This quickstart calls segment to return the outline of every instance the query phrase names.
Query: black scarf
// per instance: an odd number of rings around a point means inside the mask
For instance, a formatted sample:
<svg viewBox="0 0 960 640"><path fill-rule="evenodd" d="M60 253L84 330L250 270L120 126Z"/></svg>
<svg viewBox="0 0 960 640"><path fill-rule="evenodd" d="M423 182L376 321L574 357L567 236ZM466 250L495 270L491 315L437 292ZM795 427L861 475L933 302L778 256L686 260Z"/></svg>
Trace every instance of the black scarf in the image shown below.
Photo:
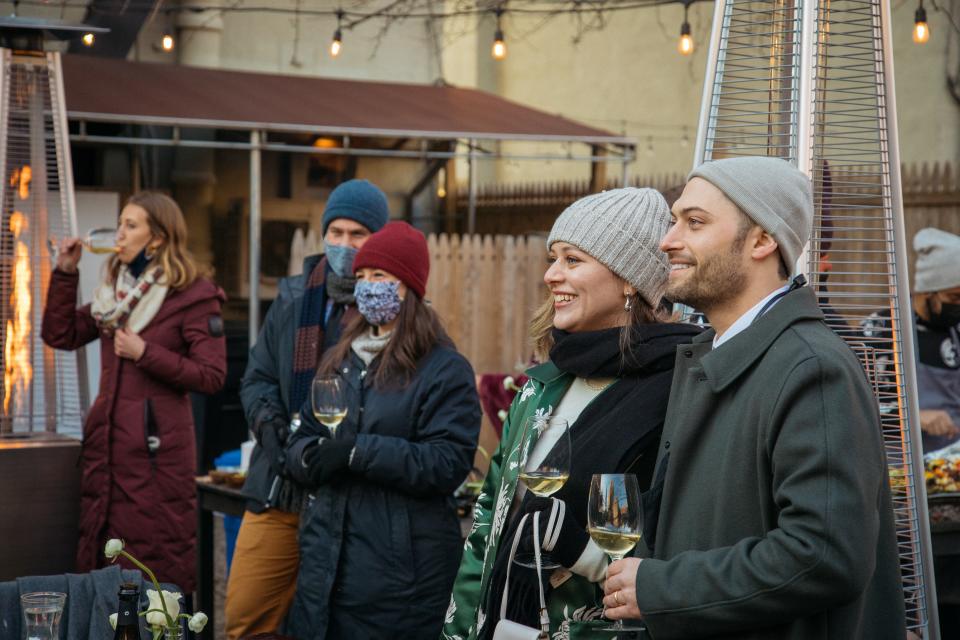
<svg viewBox="0 0 960 640"><path fill-rule="evenodd" d="M595 473L635 473L642 492L650 486L663 425L678 343L689 343L701 330L695 326L675 323L655 323L635 326L631 332L628 351L620 350L621 328L598 331L573 333L553 329L554 345L550 352L550 360L562 371L580 377L614 377L618 379L581 412L570 431L572 449L570 478L554 497L566 501L567 511L579 525L586 526L587 497L591 476ZM485 608L487 620L482 637L490 638L497 621L511 543L526 501L533 498L528 491L523 503L503 533L493 569ZM511 570L511 585L507 619L536 627L539 601L535 571L515 565Z"/></svg>

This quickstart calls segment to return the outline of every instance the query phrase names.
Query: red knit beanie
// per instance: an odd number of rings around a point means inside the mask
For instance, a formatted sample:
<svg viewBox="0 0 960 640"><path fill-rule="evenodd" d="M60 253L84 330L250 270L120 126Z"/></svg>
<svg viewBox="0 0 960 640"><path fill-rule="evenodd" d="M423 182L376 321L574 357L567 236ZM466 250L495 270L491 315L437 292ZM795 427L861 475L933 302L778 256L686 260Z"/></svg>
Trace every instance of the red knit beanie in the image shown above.
<svg viewBox="0 0 960 640"><path fill-rule="evenodd" d="M381 230L370 236L360 249L353 262L353 272L365 268L377 268L386 271L400 279L408 288L418 294L420 298L424 298L430 265L428 247L424 234L407 223L400 221L388 222Z"/></svg>

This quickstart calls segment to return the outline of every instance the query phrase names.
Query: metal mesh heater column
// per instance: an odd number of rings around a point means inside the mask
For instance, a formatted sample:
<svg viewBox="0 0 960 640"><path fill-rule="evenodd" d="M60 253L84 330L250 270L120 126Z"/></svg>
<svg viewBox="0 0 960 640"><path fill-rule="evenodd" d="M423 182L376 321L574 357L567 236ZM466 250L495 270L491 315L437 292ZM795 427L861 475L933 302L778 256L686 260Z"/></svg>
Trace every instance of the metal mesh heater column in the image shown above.
<svg viewBox="0 0 960 640"><path fill-rule="evenodd" d="M813 180L816 214L812 241L800 262L818 295L829 325L855 349L875 388L891 478L908 627L926 638L939 638L920 436L897 140L888 0L717 0L703 95L695 163L726 157L750 155L778 156L793 162Z"/></svg>
<svg viewBox="0 0 960 640"><path fill-rule="evenodd" d="M80 433L82 412L86 405L86 382L80 353L57 352L44 345L39 334L52 265L51 244L57 239L76 234L76 219L69 146L59 53L17 52L0 48L0 180L0 340L3 369L3 401L0 407L0 433L42 431Z"/></svg>

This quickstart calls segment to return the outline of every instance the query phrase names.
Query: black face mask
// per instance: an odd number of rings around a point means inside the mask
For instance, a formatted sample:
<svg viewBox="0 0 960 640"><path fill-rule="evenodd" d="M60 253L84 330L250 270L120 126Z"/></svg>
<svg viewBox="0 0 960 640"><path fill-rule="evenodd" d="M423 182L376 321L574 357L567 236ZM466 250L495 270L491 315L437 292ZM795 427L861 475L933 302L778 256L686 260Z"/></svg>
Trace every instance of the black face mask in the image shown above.
<svg viewBox="0 0 960 640"><path fill-rule="evenodd" d="M943 330L947 330L953 327L960 325L960 304L952 304L942 303L940 312L936 314L930 313L930 319L927 323L930 327Z"/></svg>

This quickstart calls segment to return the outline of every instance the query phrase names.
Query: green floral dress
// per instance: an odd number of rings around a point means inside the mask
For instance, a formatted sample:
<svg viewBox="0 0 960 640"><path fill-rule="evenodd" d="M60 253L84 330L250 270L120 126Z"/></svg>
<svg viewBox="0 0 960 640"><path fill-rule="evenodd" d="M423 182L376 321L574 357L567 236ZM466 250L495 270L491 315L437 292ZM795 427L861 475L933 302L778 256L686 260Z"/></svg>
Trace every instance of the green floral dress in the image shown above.
<svg viewBox="0 0 960 640"><path fill-rule="evenodd" d="M500 445L491 460L490 467L475 507L474 521L464 546L464 551L445 619L441 640L474 640L486 622L482 606L489 584L492 567L503 538L509 511L516 492L519 472L520 441L526 419L532 416L549 416L558 404L574 379L573 375L562 372L553 364L548 362L526 371L530 378L514 399L504 426ZM597 628L610 623L600 619L603 610L601 586L573 573L570 578L549 592L547 605L551 623L551 640L560 640L610 636L599 632Z"/></svg>

